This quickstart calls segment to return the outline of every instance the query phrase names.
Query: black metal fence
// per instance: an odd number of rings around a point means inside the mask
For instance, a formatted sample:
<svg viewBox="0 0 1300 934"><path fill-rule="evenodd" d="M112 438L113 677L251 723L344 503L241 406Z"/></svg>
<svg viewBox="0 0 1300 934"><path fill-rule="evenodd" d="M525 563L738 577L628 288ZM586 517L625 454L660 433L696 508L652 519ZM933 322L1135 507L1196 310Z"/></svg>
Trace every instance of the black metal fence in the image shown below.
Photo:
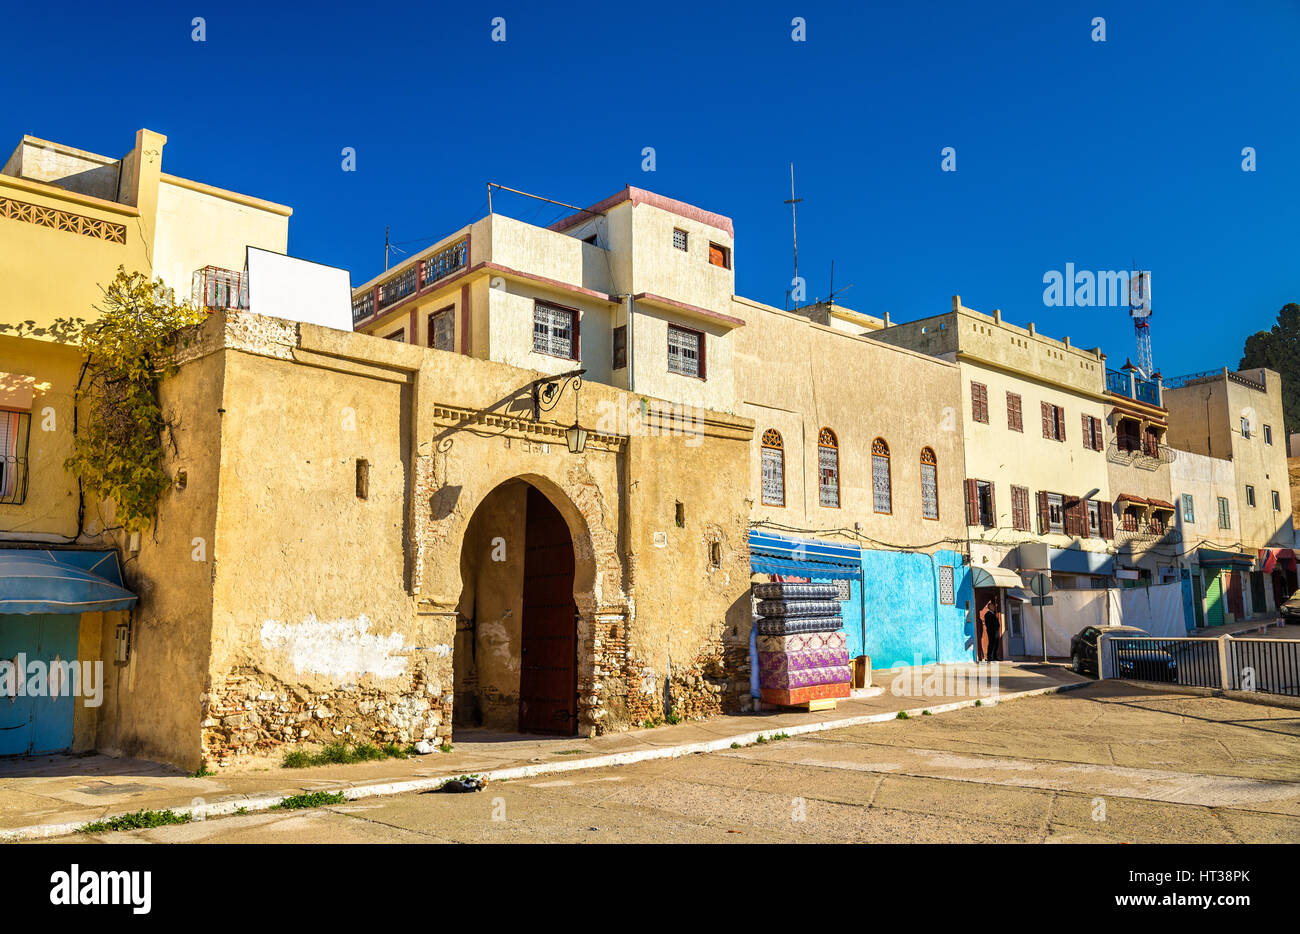
<svg viewBox="0 0 1300 934"><path fill-rule="evenodd" d="M1233 690L1258 691L1295 696L1300 696L1300 641L1280 639L1227 639L1227 659L1229 671L1229 685Z"/></svg>
<svg viewBox="0 0 1300 934"><path fill-rule="evenodd" d="M1109 677L1122 679L1150 681L1211 688L1223 688L1217 640L1207 639L1112 638L1106 638L1109 656Z"/></svg>

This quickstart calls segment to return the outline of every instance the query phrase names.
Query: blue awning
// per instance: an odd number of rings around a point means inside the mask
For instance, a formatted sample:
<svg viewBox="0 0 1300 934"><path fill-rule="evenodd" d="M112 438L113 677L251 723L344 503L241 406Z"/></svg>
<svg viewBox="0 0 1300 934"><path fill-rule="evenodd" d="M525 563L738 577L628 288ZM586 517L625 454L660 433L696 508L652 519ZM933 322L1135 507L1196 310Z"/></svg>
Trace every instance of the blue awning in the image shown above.
<svg viewBox="0 0 1300 934"><path fill-rule="evenodd" d="M861 550L856 546L811 539L795 538L751 530L749 536L752 573L760 573L829 579L859 579L862 573Z"/></svg>
<svg viewBox="0 0 1300 934"><path fill-rule="evenodd" d="M129 610L137 603L137 596L123 587L116 551L0 549L0 614L78 614L86 612Z"/></svg>

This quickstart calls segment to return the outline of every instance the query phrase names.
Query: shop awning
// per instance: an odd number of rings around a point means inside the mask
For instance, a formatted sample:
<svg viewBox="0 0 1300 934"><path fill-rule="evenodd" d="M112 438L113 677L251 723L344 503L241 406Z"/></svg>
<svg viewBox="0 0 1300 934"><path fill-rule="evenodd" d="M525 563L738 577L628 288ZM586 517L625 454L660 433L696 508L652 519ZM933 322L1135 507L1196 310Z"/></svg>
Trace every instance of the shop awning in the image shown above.
<svg viewBox="0 0 1300 934"><path fill-rule="evenodd" d="M78 614L86 612L129 610L137 603L137 596L123 587L116 551L0 549L0 614Z"/></svg>
<svg viewBox="0 0 1300 934"><path fill-rule="evenodd" d="M1236 566L1246 568L1252 567L1255 557L1247 553L1222 551L1200 547L1197 551L1198 563L1203 567L1219 567Z"/></svg>
<svg viewBox="0 0 1300 934"><path fill-rule="evenodd" d="M1024 583L1020 575L1011 570L996 566L989 567L975 566L972 570L972 581L974 587L988 587L1023 588Z"/></svg>
<svg viewBox="0 0 1300 934"><path fill-rule="evenodd" d="M1294 551L1288 548L1265 548L1258 551L1263 573L1270 573L1279 565L1284 568L1295 572L1297 568L1297 560Z"/></svg>
<svg viewBox="0 0 1300 934"><path fill-rule="evenodd" d="M759 573L829 579L859 579L862 573L861 550L856 546L811 539L794 538L751 529L749 538L751 573Z"/></svg>

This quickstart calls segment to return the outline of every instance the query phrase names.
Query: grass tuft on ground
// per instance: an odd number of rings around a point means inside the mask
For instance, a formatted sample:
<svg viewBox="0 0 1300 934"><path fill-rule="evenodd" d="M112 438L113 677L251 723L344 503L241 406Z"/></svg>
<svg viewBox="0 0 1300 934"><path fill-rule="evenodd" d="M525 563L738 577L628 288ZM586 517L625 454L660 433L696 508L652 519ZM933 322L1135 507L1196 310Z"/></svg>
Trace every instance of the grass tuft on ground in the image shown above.
<svg viewBox="0 0 1300 934"><path fill-rule="evenodd" d="M283 768L301 768L337 764L349 764L358 762L375 761L391 758L404 759L414 755L414 746L403 747L392 743L379 746L369 742L364 742L351 744L340 741L328 745L317 752L310 752L300 749L291 750L285 753L282 762Z"/></svg>
<svg viewBox="0 0 1300 934"><path fill-rule="evenodd" d="M345 795L340 792L312 792L286 797L277 804L272 806L271 810L292 810L312 808L334 804L340 804L346 801Z"/></svg>
<svg viewBox="0 0 1300 934"><path fill-rule="evenodd" d="M160 811L143 810L129 814L85 824L77 830L78 833L93 834L114 831L144 829L167 825L189 823L193 818L188 814L178 814L168 809Z"/></svg>

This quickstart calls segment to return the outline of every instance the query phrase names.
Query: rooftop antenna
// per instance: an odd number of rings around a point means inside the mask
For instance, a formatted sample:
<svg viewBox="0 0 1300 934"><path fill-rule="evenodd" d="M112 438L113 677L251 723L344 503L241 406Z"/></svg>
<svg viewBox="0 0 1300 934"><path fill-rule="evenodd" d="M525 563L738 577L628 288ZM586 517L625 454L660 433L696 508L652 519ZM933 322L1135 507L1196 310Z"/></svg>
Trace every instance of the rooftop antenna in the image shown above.
<svg viewBox="0 0 1300 934"><path fill-rule="evenodd" d="M828 305L833 305L837 294L837 291L834 286L834 259L831 262L830 287L830 294L828 295L827 302ZM853 282L838 291L843 292L853 287Z"/></svg>
<svg viewBox="0 0 1300 934"><path fill-rule="evenodd" d="M389 270L390 231L390 228L386 225L385 236L385 271Z"/></svg>
<svg viewBox="0 0 1300 934"><path fill-rule="evenodd" d="M792 214L792 229L794 256L794 279L792 283L792 289L798 279L797 252L797 205L804 199L795 197L795 185L793 164L791 161L790 166L791 188L791 198L783 202L791 206ZM790 296L789 290L786 297ZM797 306L797 299L794 304Z"/></svg>

